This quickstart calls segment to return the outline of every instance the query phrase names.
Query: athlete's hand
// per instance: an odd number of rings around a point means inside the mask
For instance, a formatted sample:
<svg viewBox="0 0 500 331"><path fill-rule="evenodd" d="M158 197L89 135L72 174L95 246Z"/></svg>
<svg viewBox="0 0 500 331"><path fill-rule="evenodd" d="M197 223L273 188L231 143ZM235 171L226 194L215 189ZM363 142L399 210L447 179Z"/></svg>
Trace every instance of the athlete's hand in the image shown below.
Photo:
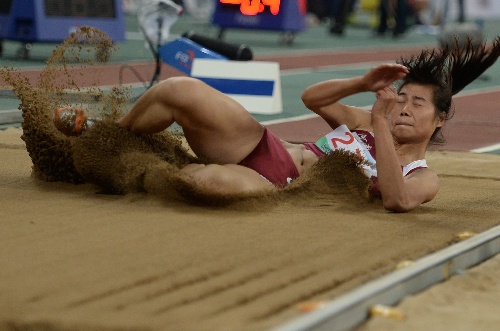
<svg viewBox="0 0 500 331"><path fill-rule="evenodd" d="M394 82L404 77L408 74L408 70L405 66L397 64L383 64L369 70L362 78L363 83L368 91L376 92L389 86Z"/></svg>
<svg viewBox="0 0 500 331"><path fill-rule="evenodd" d="M388 118L395 106L400 96L399 97L395 88L389 86L384 88L377 91L376 95L377 99L372 108L372 118L375 116L379 116L384 118Z"/></svg>

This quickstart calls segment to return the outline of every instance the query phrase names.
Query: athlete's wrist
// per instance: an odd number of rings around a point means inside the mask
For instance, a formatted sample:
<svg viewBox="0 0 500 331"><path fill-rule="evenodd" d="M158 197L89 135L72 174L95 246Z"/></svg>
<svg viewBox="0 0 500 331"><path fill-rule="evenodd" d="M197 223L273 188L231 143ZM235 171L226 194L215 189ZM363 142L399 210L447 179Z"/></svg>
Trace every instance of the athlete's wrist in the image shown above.
<svg viewBox="0 0 500 331"><path fill-rule="evenodd" d="M384 114L376 113L372 112L371 116L372 120L372 126L375 127L375 126L382 127L388 127L389 125L389 118Z"/></svg>

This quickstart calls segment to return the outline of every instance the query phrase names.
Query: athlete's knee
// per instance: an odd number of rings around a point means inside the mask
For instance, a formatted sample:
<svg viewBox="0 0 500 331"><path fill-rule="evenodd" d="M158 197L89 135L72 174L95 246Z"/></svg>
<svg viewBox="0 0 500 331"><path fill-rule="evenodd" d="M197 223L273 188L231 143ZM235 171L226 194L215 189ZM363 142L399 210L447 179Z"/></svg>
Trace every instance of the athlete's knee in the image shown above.
<svg viewBox="0 0 500 331"><path fill-rule="evenodd" d="M190 77L171 77L159 83L157 87L156 93L156 97L161 98L167 103L171 104L174 103L179 106L182 104L191 100L195 97L195 93L199 90L199 86L204 83L197 79Z"/></svg>

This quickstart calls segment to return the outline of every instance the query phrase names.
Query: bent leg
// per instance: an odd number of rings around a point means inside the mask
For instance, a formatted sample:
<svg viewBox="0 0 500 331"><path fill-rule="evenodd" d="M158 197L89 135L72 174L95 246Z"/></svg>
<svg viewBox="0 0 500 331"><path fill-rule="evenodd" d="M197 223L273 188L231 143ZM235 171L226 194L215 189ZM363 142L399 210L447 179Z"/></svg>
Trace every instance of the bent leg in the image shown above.
<svg viewBox="0 0 500 331"><path fill-rule="evenodd" d="M198 156L207 158L212 162L225 164L230 163L238 163L246 157L255 147L259 142L264 132L263 126L254 119L245 108L231 98L197 79L186 77L174 77L161 82L150 89L141 97L128 113L118 121L119 125L135 133L142 134L150 134L162 131L167 128L175 121L182 127L187 141L192 149Z"/></svg>

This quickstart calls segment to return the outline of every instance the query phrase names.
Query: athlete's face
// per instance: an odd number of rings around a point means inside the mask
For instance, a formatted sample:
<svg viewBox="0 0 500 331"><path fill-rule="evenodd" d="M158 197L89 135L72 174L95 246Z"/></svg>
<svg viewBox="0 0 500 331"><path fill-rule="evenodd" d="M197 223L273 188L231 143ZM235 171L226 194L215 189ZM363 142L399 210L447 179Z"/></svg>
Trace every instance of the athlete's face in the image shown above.
<svg viewBox="0 0 500 331"><path fill-rule="evenodd" d="M443 119L436 115L435 107L433 101L433 90L431 86L407 83L400 91L397 103L391 114L391 124L393 137L399 142L417 142L428 141L437 127L441 127L444 123Z"/></svg>

